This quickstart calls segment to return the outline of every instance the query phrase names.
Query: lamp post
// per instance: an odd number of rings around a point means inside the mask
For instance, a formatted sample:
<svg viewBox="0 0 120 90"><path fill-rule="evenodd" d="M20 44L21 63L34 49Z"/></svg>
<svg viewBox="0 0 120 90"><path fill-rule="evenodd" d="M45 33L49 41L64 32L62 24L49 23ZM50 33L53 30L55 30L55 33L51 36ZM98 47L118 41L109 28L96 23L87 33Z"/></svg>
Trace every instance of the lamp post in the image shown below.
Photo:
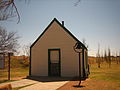
<svg viewBox="0 0 120 90"><path fill-rule="evenodd" d="M78 86L80 86L81 82L81 62L80 53L82 53L82 44L81 46L80 42L77 42L74 46L73 48L75 49L73 50L79 54L79 82Z"/></svg>

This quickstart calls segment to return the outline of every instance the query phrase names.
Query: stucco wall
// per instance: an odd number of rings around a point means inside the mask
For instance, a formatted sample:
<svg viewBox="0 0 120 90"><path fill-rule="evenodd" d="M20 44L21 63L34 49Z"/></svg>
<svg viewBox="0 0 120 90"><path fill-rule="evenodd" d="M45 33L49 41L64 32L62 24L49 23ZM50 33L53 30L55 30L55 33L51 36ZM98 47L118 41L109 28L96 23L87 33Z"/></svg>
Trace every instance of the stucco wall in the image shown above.
<svg viewBox="0 0 120 90"><path fill-rule="evenodd" d="M48 76L48 49L54 49L59 48L61 51L61 76L66 77L78 76L79 75L78 66L79 65L78 60L78 53L77 53L73 50L73 46L74 46L76 42L67 32L63 30L63 28L59 26L56 22L53 22L53 23L44 34L31 49L31 75L34 76Z"/></svg>

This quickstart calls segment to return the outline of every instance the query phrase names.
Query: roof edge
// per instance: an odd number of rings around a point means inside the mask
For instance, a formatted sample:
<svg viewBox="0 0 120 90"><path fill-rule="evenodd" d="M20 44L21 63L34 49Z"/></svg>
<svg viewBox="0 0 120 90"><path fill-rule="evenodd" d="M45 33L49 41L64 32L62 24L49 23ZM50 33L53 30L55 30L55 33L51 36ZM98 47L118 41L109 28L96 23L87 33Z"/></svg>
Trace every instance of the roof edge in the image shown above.
<svg viewBox="0 0 120 90"><path fill-rule="evenodd" d="M77 39L66 27L65 29L65 25L64 27L55 17L50 23L41 34L33 43L30 47L31 49L35 44L42 36L52 24L55 20L70 36L72 36L72 38L78 42L80 42L81 45L86 49L87 49L84 44Z"/></svg>
<svg viewBox="0 0 120 90"><path fill-rule="evenodd" d="M55 17L50 23L39 36L33 43L30 47L31 49L43 34L44 34L54 21L58 21L57 20Z"/></svg>

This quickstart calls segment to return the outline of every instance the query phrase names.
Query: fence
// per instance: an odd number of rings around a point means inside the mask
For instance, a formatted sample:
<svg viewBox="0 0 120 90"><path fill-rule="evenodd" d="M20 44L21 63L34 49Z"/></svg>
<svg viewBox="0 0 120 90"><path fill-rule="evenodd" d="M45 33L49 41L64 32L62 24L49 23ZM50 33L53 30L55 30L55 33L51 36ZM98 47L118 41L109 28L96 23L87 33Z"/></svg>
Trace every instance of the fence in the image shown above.
<svg viewBox="0 0 120 90"><path fill-rule="evenodd" d="M10 80L17 80L27 76L28 74L29 59L29 57L23 56L12 56L10 60ZM9 60L7 56L6 55L4 62L4 68L0 68L0 83L4 82L8 80L9 72L8 73L9 70L9 66L8 68L9 65L8 60Z"/></svg>

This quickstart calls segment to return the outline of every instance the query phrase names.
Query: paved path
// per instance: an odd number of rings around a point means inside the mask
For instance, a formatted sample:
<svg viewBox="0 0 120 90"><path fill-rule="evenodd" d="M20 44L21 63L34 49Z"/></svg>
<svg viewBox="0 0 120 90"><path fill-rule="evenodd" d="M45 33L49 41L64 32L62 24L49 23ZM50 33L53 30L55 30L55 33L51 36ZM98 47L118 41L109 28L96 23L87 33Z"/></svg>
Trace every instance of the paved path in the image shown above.
<svg viewBox="0 0 120 90"><path fill-rule="evenodd" d="M40 82L36 84L30 86L20 89L21 90L55 90L62 86L69 81L59 81L57 82Z"/></svg>
<svg viewBox="0 0 120 90"><path fill-rule="evenodd" d="M38 83L38 81L27 79L24 79L20 80L11 82L5 83L0 84L0 86L7 84L11 84L12 86L12 88L20 87L32 84L34 84Z"/></svg>
<svg viewBox="0 0 120 90"><path fill-rule="evenodd" d="M17 81L9 82L12 86L12 88L20 87L24 86L26 87L19 89L22 90L55 90L60 87L67 83L68 81L46 81L44 82L45 81L40 81L29 79L24 79ZM0 87L2 85L9 84L7 83L2 83L4 84L0 84ZM50 78L46 79L48 80Z"/></svg>
<svg viewBox="0 0 120 90"><path fill-rule="evenodd" d="M11 82L11 84L13 88L18 87L24 86L32 84L34 84L38 83L38 81L27 79L22 79L22 80Z"/></svg>

